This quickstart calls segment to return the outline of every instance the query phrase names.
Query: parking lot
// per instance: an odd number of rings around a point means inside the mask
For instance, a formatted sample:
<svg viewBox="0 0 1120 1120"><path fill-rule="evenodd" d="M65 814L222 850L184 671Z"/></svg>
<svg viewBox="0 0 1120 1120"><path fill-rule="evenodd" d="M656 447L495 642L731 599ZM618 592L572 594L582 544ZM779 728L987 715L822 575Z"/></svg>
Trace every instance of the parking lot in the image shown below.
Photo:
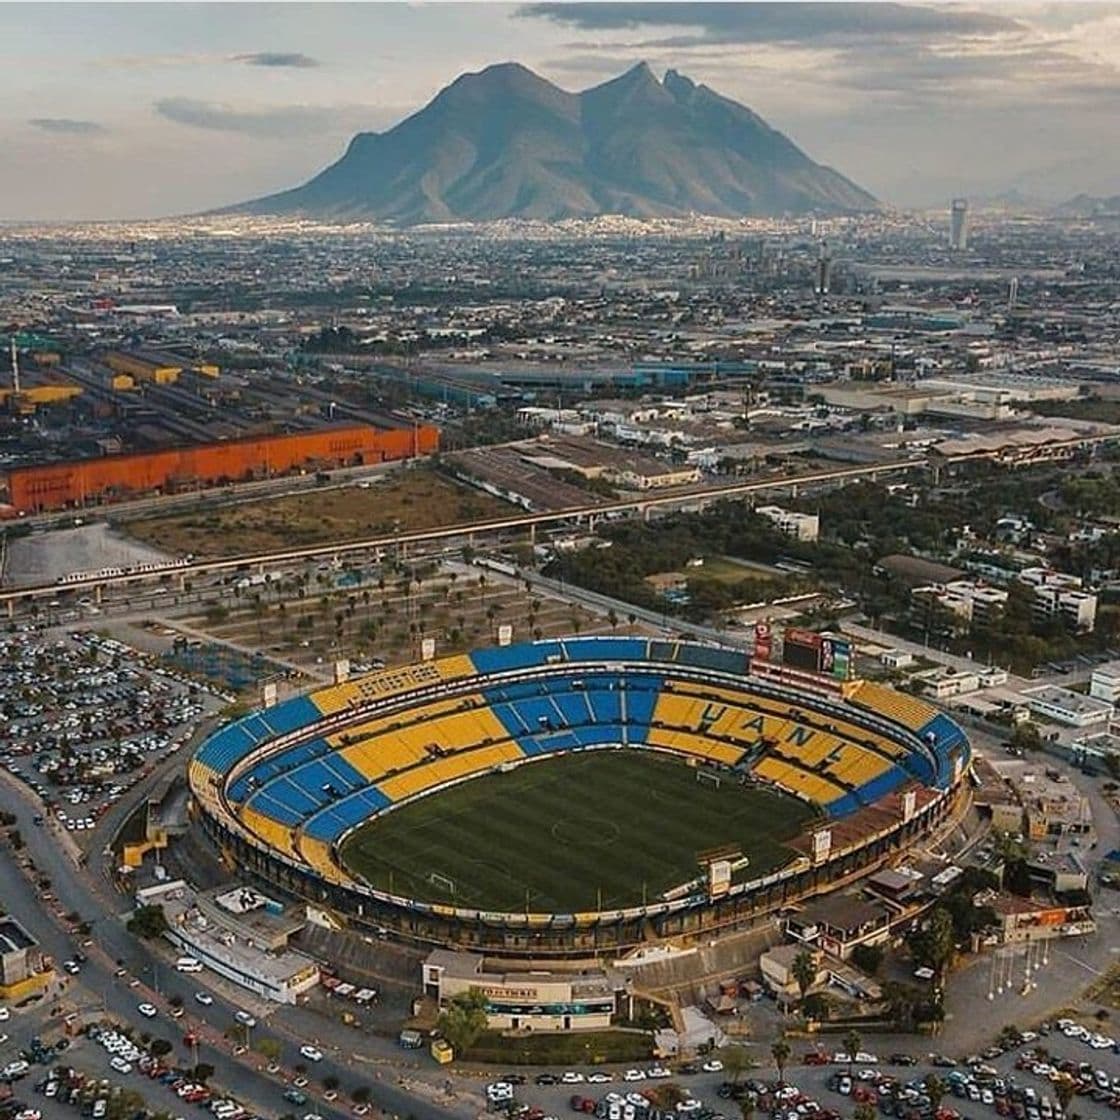
<svg viewBox="0 0 1120 1120"><path fill-rule="evenodd" d="M41 797L64 829L77 834L93 829L101 815L158 761L187 744L203 719L219 711L226 701L217 690L116 641L91 632L39 633L26 629L2 636L0 644L0 763Z"/></svg>
<svg viewBox="0 0 1120 1120"><path fill-rule="evenodd" d="M717 1055L682 1065L637 1067L630 1070L575 1070L526 1076L514 1072L500 1075L495 1082L508 1088L488 1091L489 1110L533 1120L547 1120L581 1112L605 1120L738 1120L745 1099L751 1112L778 1120L841 1120L862 1103L882 1116L908 1120L1062 1120L1076 1116L1084 1120L1102 1120L1120 1110L1120 1045L1104 1024L1063 1019L1020 1034L1007 1027L1003 1039L962 1060L916 1046L912 1052L845 1054L821 1044L817 1049L793 1042L782 1082L776 1076L769 1047L747 1044L748 1065L758 1068L733 1081Z"/></svg>

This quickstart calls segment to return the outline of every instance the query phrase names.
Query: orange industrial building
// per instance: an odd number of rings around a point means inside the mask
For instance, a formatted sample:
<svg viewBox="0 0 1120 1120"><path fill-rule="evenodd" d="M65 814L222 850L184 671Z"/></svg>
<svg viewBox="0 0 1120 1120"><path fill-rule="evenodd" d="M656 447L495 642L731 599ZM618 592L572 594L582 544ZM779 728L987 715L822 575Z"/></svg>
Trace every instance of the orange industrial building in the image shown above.
<svg viewBox="0 0 1120 1120"><path fill-rule="evenodd" d="M10 469L7 473L7 502L18 512L27 513L93 504L140 496L278 475L300 468L322 469L404 459L438 450L439 430L429 425L382 430L365 425L331 427L303 433L240 439L147 453L115 455Z"/></svg>

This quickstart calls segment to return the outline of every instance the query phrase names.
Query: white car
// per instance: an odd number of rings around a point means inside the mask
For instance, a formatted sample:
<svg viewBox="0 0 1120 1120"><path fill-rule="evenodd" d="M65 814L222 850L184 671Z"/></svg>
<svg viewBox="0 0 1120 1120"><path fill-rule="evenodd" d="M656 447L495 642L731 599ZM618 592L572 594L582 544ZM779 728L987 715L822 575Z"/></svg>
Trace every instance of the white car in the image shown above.
<svg viewBox="0 0 1120 1120"><path fill-rule="evenodd" d="M672 1072L668 1068L659 1066L653 1066L647 1072L647 1077L654 1079L663 1079L672 1077Z"/></svg>
<svg viewBox="0 0 1120 1120"><path fill-rule="evenodd" d="M721 1072L724 1068L721 1060L717 1059L711 1059L702 1064L702 1072L711 1073Z"/></svg>
<svg viewBox="0 0 1120 1120"><path fill-rule="evenodd" d="M247 1027L251 1028L256 1026L256 1019L249 1013L243 1010L238 1010L234 1017L237 1021Z"/></svg>
<svg viewBox="0 0 1120 1120"><path fill-rule="evenodd" d="M213 998L208 992L199 991L194 994L195 1001L204 1006L209 1006L213 1004Z"/></svg>
<svg viewBox="0 0 1120 1120"><path fill-rule="evenodd" d="M11 1014L9 1009L4 1006L0 1006L0 1022L4 1022L9 1020Z"/></svg>
<svg viewBox="0 0 1120 1120"><path fill-rule="evenodd" d="M634 1082L646 1080L646 1074L643 1070L637 1069L629 1069L624 1072L623 1076L623 1080L627 1082Z"/></svg>
<svg viewBox="0 0 1120 1120"><path fill-rule="evenodd" d="M584 1082L585 1078L582 1073L575 1071L567 1071L561 1077L561 1084L569 1085L580 1084Z"/></svg>
<svg viewBox="0 0 1120 1120"><path fill-rule="evenodd" d="M131 1073L133 1066L121 1056L115 1056L110 1059L110 1065L113 1069L122 1074L126 1074Z"/></svg>
<svg viewBox="0 0 1120 1120"><path fill-rule="evenodd" d="M154 1018L157 1014L157 1008L149 1003L145 1002L140 1004L139 1004L137 1009L140 1014L147 1018Z"/></svg>
<svg viewBox="0 0 1120 1120"><path fill-rule="evenodd" d="M299 1052L301 1056L312 1062L318 1062L322 1060L323 1056L321 1051L309 1045L305 1045L301 1047Z"/></svg>
<svg viewBox="0 0 1120 1120"><path fill-rule="evenodd" d="M588 1083L599 1084L609 1083L613 1081L612 1075L601 1071L597 1071L587 1075L586 1079Z"/></svg>

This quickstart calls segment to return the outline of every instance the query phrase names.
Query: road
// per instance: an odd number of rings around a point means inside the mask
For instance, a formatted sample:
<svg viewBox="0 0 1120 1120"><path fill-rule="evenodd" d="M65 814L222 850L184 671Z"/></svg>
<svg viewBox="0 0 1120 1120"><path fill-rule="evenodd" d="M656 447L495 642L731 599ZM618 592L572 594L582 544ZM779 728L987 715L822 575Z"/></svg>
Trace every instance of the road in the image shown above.
<svg viewBox="0 0 1120 1120"><path fill-rule="evenodd" d="M253 1063L237 1060L222 1037L240 1006L217 988L209 989L214 1003L206 1008L193 1000L202 983L169 970L165 961L125 930L124 914L112 911L121 901L99 885L96 891L46 829L32 824L33 809L22 795L10 806L38 872L49 878L61 912L75 911L92 924L91 945L84 950L89 958L78 978L71 980L63 999L73 1003L79 987L114 1020L177 1042L187 1028L199 1032L198 1060L215 1066L214 1081L267 1116L281 1111L283 1083L257 1068L264 1060L252 1053L245 1056ZM329 1104L321 1100L321 1079L329 1074L338 1077L343 1094L362 1084L371 1090L371 1101L386 1112L431 1120L474 1116L478 1103L463 1097L445 1106L397 1086L394 1067L372 1063L369 1055L358 1057L341 1046L324 1044L325 1058L309 1069L316 1079L308 1089L315 1095L314 1110L325 1116L333 1114ZM0 851L0 894L5 906L58 962L72 956L77 942L45 908L38 891L17 864L12 851L6 845ZM310 1021L306 1012L278 1008L252 1032L252 1042L271 1037L282 1045L281 1064L290 1069L303 1060L296 1051L307 1038L297 1033ZM181 996L187 1013L177 1022L166 1015L169 997ZM126 979L113 976L119 960L142 983L133 989ZM143 1001L155 1002L161 1013L154 1020L142 1016L136 1008Z"/></svg>

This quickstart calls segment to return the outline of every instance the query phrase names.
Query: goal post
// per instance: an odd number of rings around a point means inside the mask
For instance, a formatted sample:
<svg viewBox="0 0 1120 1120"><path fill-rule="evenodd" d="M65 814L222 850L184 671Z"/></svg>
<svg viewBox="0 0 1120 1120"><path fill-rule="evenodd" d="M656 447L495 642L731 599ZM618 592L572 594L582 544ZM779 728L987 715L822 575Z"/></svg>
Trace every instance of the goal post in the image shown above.
<svg viewBox="0 0 1120 1120"><path fill-rule="evenodd" d="M718 789L721 785L722 779L721 775L715 772L698 768L696 771L696 780L698 784L708 783Z"/></svg>
<svg viewBox="0 0 1120 1120"><path fill-rule="evenodd" d="M433 885L445 891L450 897L454 897L456 893L456 885L454 880L450 877L435 871L430 871L428 875L428 881Z"/></svg>

